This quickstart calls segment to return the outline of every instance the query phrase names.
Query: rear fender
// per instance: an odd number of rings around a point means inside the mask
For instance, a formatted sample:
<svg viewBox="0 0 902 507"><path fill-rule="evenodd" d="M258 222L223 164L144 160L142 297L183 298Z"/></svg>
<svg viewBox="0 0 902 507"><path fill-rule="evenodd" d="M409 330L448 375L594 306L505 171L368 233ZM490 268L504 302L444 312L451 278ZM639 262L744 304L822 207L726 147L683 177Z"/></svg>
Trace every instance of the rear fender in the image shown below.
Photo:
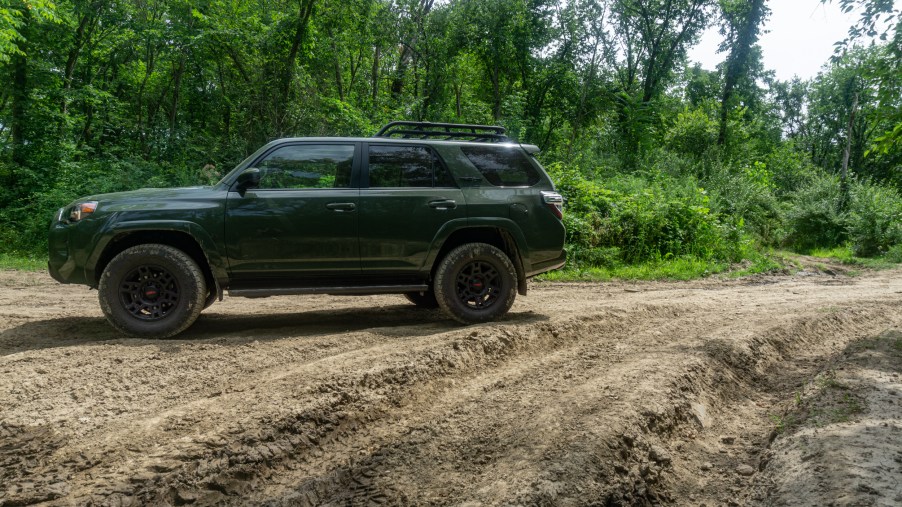
<svg viewBox="0 0 902 507"><path fill-rule="evenodd" d="M514 221L504 218L472 218L452 220L446 223L436 235L432 243L423 268L427 270L434 271L446 241L454 234L469 229L493 229L499 232L503 243L507 250L515 252L511 260L516 269L518 277L518 292L522 295L526 295L526 274L531 267L529 260L527 243L523 233Z"/></svg>

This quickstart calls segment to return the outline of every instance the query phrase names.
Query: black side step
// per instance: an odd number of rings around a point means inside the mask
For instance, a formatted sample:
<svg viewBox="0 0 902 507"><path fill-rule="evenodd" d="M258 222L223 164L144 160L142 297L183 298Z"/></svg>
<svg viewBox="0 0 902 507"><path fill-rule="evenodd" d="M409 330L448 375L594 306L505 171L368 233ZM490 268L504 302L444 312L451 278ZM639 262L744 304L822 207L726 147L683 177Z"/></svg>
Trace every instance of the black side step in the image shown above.
<svg viewBox="0 0 902 507"><path fill-rule="evenodd" d="M231 289L227 292L230 297L242 297L255 298L272 296L321 294L336 295L369 295L414 292L421 292L429 290L428 285L422 284L415 285L388 285L337 287L296 287Z"/></svg>

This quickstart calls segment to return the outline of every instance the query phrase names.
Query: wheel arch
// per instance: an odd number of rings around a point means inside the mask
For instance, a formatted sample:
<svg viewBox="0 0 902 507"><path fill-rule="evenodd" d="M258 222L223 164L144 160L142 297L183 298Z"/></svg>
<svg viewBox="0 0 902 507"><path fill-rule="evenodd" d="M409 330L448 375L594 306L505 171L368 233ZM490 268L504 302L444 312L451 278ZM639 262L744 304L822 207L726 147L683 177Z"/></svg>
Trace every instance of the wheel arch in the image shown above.
<svg viewBox="0 0 902 507"><path fill-rule="evenodd" d="M506 254L514 266L517 274L518 293L525 296L527 292L526 270L523 260L523 249L519 246L518 238L509 230L501 226L483 225L477 226L460 228L453 231L443 242L432 259L430 277L434 279L436 270L439 264L448 252L461 245L468 243L485 243L496 247Z"/></svg>
<svg viewBox="0 0 902 507"><path fill-rule="evenodd" d="M197 263L204 275L207 287L217 290L217 297L221 298L222 290L220 281L225 273L218 273L219 269L215 269L200 241L191 234L180 230L136 229L117 232L106 244L98 256L94 267L92 281L97 285L106 267L114 257L123 251L134 246L151 243L167 245L183 251Z"/></svg>

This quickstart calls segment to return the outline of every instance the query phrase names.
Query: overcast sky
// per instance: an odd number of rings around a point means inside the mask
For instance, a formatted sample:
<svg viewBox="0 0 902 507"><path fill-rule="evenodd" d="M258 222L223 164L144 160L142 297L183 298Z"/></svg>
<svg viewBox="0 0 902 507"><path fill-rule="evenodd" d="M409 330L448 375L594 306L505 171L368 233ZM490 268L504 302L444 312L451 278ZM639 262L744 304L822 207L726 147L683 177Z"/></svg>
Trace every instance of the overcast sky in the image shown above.
<svg viewBox="0 0 902 507"><path fill-rule="evenodd" d="M858 19L858 12L843 14L836 2L824 5L818 0L771 0L766 3L771 8L771 14L765 25L767 32L758 40L762 48L765 69L775 70L777 79L788 80L796 75L803 79L813 78L833 53L834 43L845 38L848 30ZM704 68L712 71L727 55L716 51L722 39L715 26L704 34L700 43L689 52L689 58L702 64Z"/></svg>

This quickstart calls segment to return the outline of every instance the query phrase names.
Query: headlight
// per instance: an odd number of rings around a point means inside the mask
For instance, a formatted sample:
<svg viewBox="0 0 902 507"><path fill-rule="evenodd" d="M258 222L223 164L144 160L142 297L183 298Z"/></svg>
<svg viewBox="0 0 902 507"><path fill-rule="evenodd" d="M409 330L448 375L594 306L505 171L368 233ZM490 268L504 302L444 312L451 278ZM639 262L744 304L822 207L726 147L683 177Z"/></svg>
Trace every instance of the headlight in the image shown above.
<svg viewBox="0 0 902 507"><path fill-rule="evenodd" d="M90 202L79 203L75 204L72 208L69 215L69 222L77 222L95 212L98 204L97 201L88 201Z"/></svg>

